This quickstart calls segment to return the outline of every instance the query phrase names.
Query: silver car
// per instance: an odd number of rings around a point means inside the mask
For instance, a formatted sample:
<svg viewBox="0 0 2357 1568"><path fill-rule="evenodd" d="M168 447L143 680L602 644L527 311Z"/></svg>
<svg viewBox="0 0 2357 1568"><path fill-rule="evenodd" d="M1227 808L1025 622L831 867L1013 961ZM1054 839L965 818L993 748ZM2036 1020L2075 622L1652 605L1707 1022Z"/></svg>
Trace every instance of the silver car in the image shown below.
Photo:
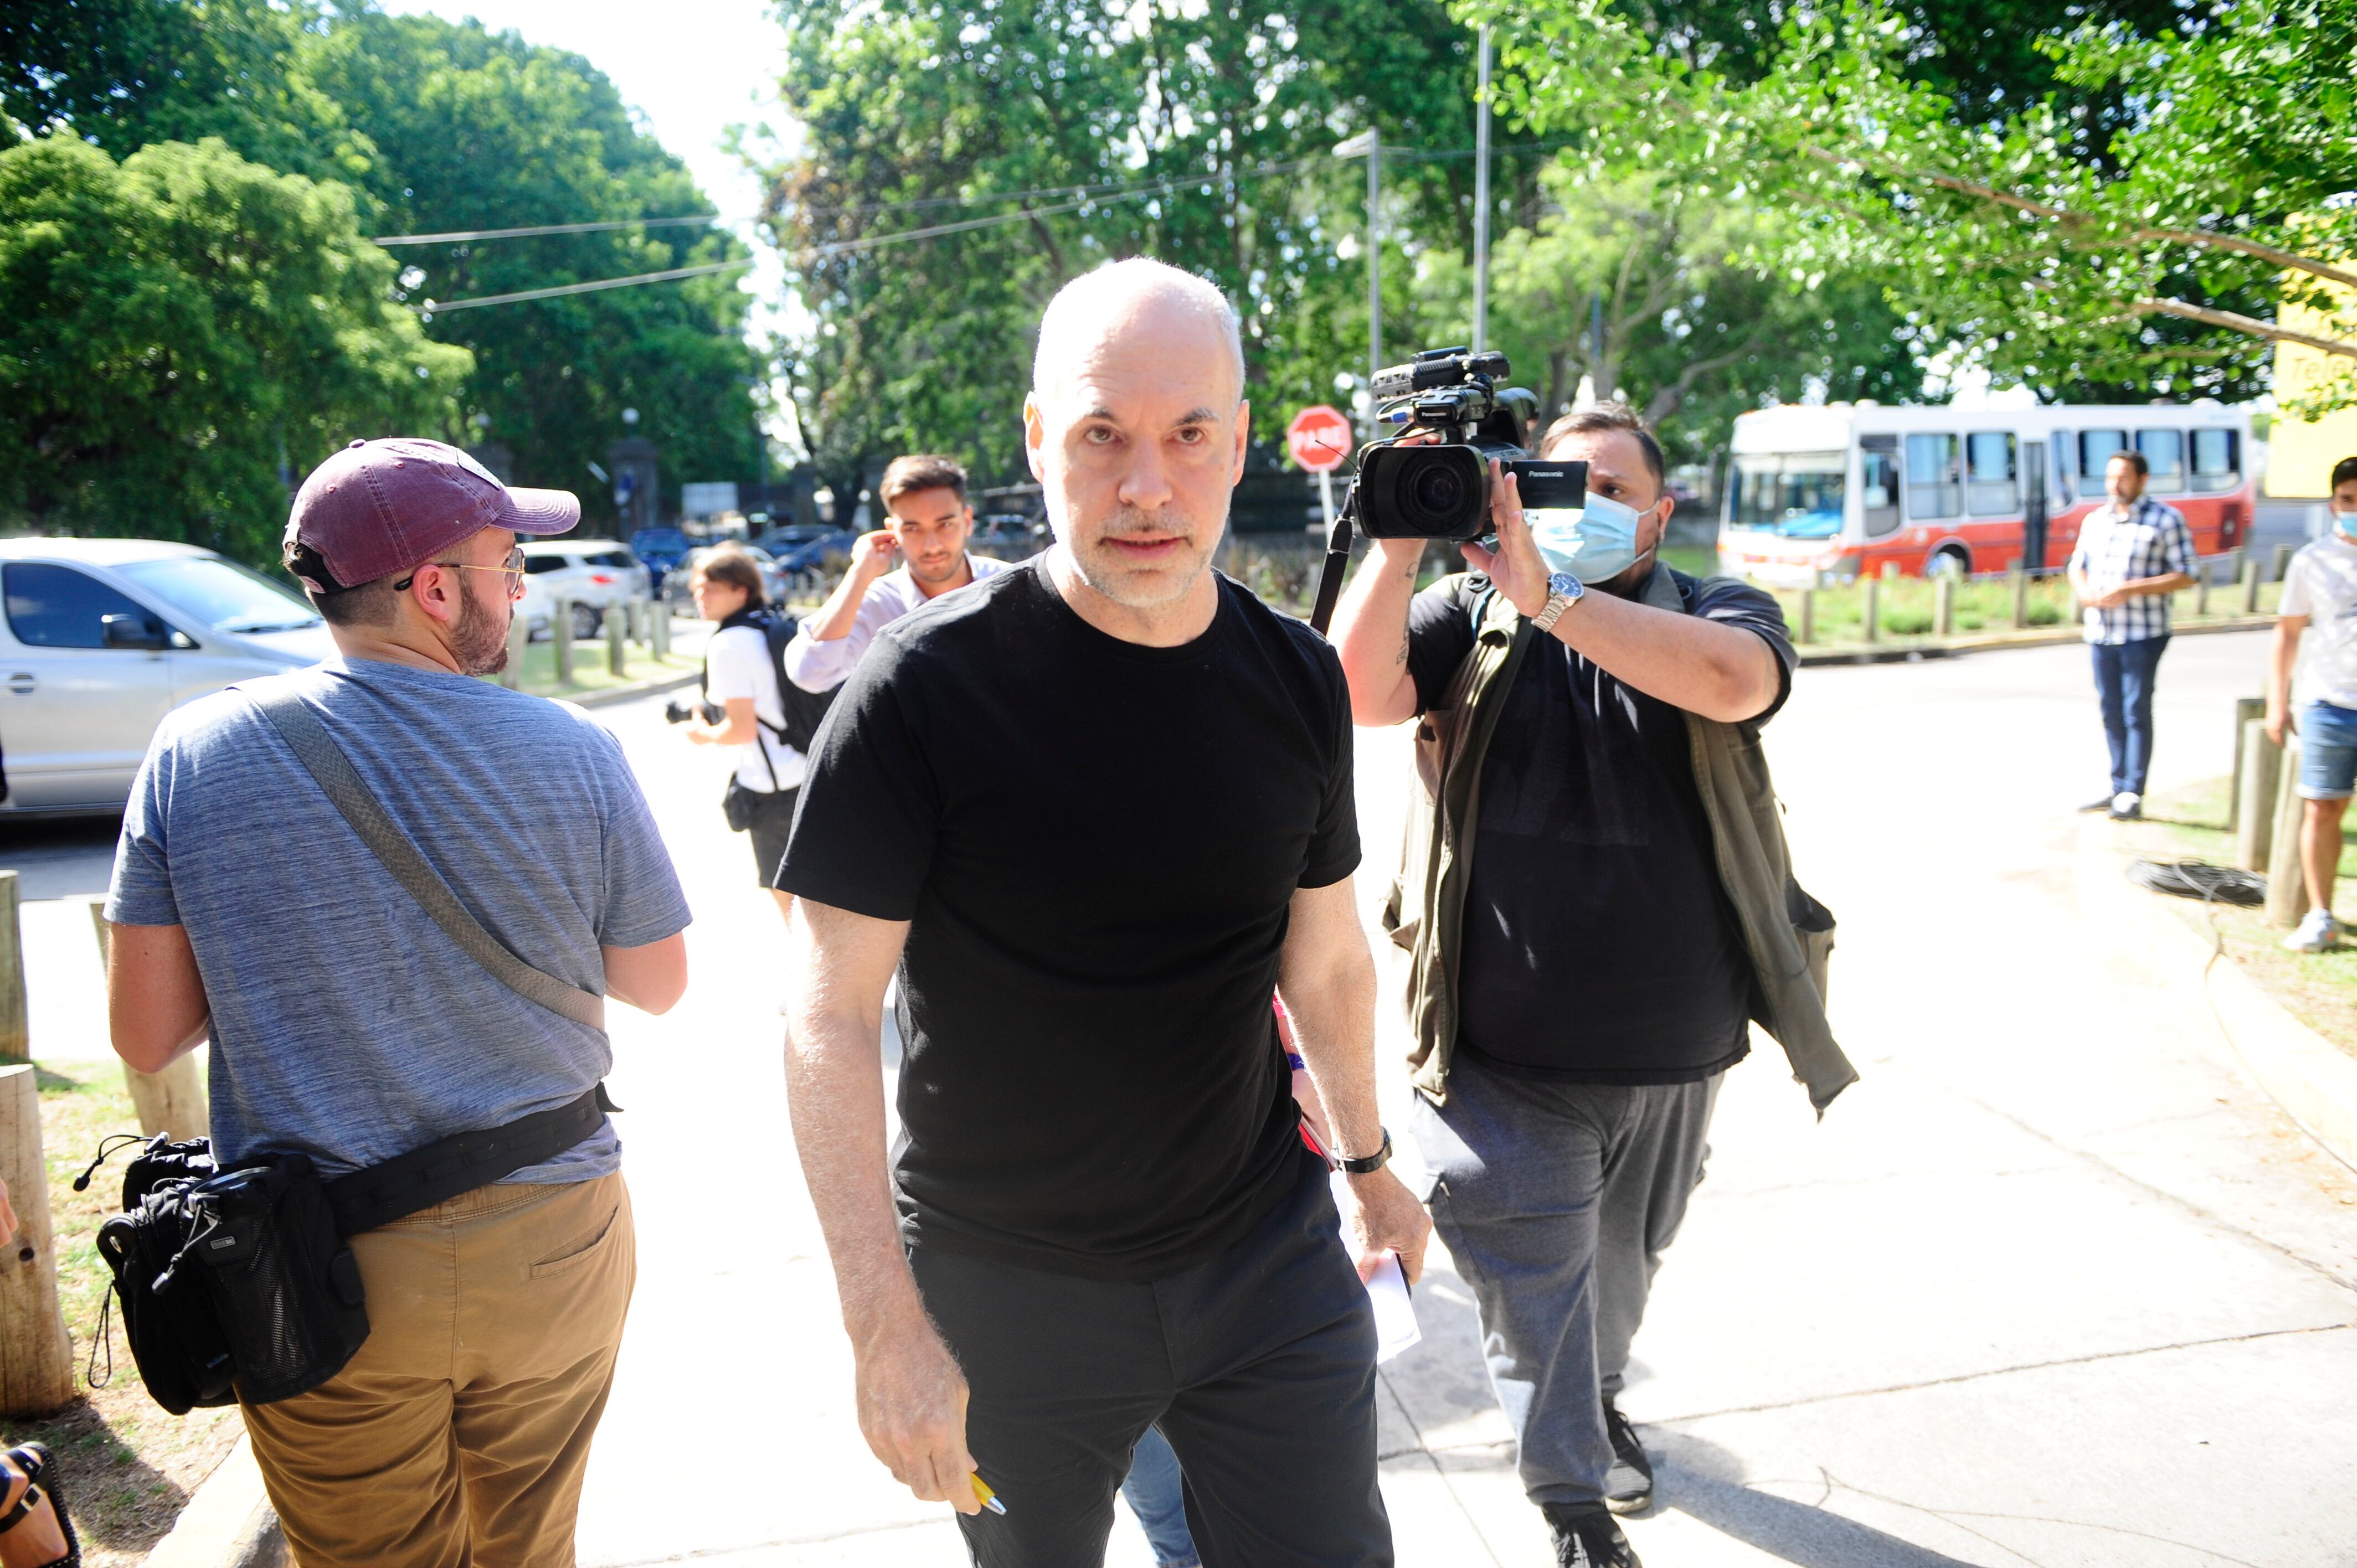
<svg viewBox="0 0 2357 1568"><path fill-rule="evenodd" d="M0 815L119 811L157 725L168 710L235 682L317 663L336 651L320 617L296 591L200 547L144 539L0 539L0 767L6 790Z"/></svg>

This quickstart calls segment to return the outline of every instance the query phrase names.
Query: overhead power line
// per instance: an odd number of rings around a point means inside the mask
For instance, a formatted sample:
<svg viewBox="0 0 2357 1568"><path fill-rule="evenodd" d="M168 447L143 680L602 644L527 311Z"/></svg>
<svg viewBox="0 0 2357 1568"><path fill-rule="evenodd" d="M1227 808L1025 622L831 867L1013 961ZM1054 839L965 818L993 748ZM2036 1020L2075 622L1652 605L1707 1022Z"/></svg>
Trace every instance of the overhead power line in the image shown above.
<svg viewBox="0 0 2357 1568"><path fill-rule="evenodd" d="M386 247L596 232L635 228L658 228L709 224L721 220L716 213L667 218L651 218L553 224L500 229L376 237L372 242Z"/></svg>
<svg viewBox="0 0 2357 1568"><path fill-rule="evenodd" d="M428 315L457 310L569 295L646 284L664 282L750 268L755 259L748 257L726 262L600 280L449 301L426 300L421 307Z"/></svg>

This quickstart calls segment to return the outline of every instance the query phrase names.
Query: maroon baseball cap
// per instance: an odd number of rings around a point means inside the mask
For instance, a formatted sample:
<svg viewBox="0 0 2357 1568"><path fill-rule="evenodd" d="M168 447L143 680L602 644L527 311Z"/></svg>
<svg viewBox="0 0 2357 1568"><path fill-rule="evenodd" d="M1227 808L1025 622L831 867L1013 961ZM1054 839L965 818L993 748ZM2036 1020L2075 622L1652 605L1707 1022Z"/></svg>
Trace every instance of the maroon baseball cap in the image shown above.
<svg viewBox="0 0 2357 1568"><path fill-rule="evenodd" d="M464 451L439 442L413 436L353 441L310 473L296 497L284 543L290 558L298 543L309 547L335 581L303 580L315 592L329 592L363 584L427 562L486 528L498 527L533 536L562 533L578 525L579 499L567 491L507 487Z"/></svg>

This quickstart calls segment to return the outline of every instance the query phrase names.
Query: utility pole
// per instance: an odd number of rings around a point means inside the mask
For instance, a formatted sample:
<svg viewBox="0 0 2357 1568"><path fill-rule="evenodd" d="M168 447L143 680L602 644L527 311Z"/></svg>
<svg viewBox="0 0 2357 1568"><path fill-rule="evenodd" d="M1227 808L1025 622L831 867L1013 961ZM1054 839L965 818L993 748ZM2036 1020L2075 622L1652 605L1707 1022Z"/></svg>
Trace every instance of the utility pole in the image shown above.
<svg viewBox="0 0 2357 1568"><path fill-rule="evenodd" d="M1474 288L1472 349L1477 353L1485 349L1490 247L1490 161L1491 114L1490 97L1491 77L1491 27L1484 23L1479 30L1479 50L1474 233Z"/></svg>
<svg viewBox="0 0 2357 1568"><path fill-rule="evenodd" d="M1367 161L1367 255L1369 302L1369 355L1367 424L1371 439L1373 434L1375 412L1372 391L1373 377L1383 368L1380 250L1381 146L1377 131L1372 126L1334 147L1335 156L1344 157L1364 156Z"/></svg>

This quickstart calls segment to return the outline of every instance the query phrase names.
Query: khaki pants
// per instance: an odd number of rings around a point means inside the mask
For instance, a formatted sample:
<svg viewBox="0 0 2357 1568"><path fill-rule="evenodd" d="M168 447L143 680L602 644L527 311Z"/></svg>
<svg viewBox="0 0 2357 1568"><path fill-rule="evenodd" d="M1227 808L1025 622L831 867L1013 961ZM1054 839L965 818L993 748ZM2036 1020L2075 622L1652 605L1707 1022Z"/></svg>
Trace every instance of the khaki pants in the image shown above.
<svg viewBox="0 0 2357 1568"><path fill-rule="evenodd" d="M296 1560L304 1568L570 1568L583 1471L606 1399L635 1276L635 1238L629 1196L620 1174L569 1185L493 1184L350 1240L364 1283L371 1334L351 1362L332 1380L297 1398L243 1409L253 1448Z"/></svg>

